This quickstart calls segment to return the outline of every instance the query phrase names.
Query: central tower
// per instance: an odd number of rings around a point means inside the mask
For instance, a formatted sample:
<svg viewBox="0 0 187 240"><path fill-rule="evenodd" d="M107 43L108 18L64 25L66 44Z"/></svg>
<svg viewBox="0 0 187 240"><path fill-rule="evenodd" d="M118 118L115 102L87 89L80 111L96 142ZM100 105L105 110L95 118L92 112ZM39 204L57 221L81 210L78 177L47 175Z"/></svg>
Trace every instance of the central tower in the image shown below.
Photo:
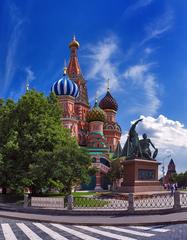
<svg viewBox="0 0 187 240"><path fill-rule="evenodd" d="M86 121L86 117L87 113L90 108L88 97L86 81L83 76L81 72L80 65L79 66L77 51L80 46L79 42L75 39L75 35L69 45L70 51L70 58L68 66L67 71L69 78L75 82L78 85L79 89L79 96L76 98L75 103L75 112L77 116L79 121L78 126L78 141L79 145L84 146L86 146L86 144L88 133L88 124Z"/></svg>

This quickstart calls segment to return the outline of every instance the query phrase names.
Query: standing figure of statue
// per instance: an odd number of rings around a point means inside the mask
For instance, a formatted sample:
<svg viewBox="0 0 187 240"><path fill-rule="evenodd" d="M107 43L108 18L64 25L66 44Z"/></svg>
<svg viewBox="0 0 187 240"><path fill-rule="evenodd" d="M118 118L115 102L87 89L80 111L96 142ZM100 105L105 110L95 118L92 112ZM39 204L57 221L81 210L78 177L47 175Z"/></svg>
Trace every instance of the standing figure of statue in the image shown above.
<svg viewBox="0 0 187 240"><path fill-rule="evenodd" d="M130 159L136 158L136 157L140 156L140 157L142 156L141 151L139 140L138 133L136 131L136 127L138 123L142 121L142 119L137 120L134 124L133 123L129 131L129 134L123 150L123 156L125 156Z"/></svg>
<svg viewBox="0 0 187 240"><path fill-rule="evenodd" d="M145 134L142 135L143 137L144 138L139 141L140 143L141 150L142 156L143 158L148 159L155 159L158 153L158 149L156 148L155 147L151 141L151 140L147 138L147 134L143 133ZM153 156L152 156L150 148L150 145L154 148L155 152L154 150Z"/></svg>

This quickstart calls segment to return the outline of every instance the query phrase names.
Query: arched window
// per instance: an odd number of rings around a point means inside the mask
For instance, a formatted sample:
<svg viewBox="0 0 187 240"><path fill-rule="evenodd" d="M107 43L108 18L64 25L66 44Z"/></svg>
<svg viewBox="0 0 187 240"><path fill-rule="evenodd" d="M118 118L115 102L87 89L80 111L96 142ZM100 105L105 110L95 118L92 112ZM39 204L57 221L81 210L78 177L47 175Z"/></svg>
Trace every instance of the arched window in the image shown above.
<svg viewBox="0 0 187 240"><path fill-rule="evenodd" d="M101 157L100 159L100 163L104 164L105 166L110 167L110 165L109 161L105 158Z"/></svg>

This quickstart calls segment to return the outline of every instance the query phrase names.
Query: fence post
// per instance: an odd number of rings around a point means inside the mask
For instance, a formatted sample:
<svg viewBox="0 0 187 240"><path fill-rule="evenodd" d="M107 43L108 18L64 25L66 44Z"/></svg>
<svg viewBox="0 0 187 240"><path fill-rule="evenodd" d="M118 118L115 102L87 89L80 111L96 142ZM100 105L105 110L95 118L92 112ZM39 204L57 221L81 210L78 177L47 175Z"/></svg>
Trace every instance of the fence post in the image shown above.
<svg viewBox="0 0 187 240"><path fill-rule="evenodd" d="M68 195L67 201L68 200L67 204L67 208L68 210L72 210L73 208L73 195Z"/></svg>
<svg viewBox="0 0 187 240"><path fill-rule="evenodd" d="M31 205L31 194L27 193L24 193L24 207L30 207Z"/></svg>
<svg viewBox="0 0 187 240"><path fill-rule="evenodd" d="M127 211L130 213L134 213L134 209L135 211L134 206L134 194L133 193L129 193L128 196L128 207Z"/></svg>
<svg viewBox="0 0 187 240"><path fill-rule="evenodd" d="M179 191L175 191L174 194L174 203L173 208L176 209L176 210L181 208L180 201L180 192Z"/></svg>

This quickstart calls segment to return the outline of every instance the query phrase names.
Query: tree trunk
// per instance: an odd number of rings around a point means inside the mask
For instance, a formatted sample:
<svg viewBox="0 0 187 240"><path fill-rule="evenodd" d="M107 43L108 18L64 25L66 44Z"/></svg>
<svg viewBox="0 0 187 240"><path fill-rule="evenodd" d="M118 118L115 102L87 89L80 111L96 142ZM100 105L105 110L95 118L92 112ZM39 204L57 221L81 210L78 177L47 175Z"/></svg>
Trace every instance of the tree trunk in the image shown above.
<svg viewBox="0 0 187 240"><path fill-rule="evenodd" d="M6 187L2 187L2 194L6 195L7 192L7 188Z"/></svg>

